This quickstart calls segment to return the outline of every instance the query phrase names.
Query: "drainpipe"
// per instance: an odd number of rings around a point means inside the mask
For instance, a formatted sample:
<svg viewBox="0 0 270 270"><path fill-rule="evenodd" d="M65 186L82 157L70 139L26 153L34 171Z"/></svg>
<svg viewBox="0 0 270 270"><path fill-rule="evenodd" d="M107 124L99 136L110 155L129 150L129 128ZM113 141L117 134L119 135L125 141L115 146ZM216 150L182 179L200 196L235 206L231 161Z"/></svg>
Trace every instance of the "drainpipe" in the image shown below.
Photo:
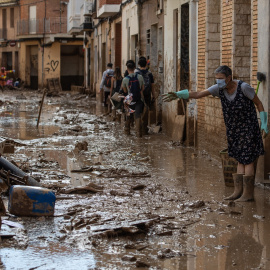
<svg viewBox="0 0 270 270"><path fill-rule="evenodd" d="M45 7L45 14L43 29L43 42L42 57L42 90L44 87L44 55L45 45L44 47L45 43L45 32L46 28L45 30L46 20L46 0L44 1Z"/></svg>
<svg viewBox="0 0 270 270"><path fill-rule="evenodd" d="M141 26L140 21L141 5L142 5L141 0L135 0L135 1L137 5L137 13L138 29L138 49L137 51L140 58L141 54L141 34L140 36L141 30L140 32Z"/></svg>

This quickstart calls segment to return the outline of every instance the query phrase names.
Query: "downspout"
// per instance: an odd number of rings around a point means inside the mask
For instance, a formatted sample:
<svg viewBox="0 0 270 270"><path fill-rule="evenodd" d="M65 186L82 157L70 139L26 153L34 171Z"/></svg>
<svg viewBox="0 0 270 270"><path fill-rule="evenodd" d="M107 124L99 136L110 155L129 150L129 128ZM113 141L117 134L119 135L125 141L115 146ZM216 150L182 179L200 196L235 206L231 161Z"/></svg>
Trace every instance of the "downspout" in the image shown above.
<svg viewBox="0 0 270 270"><path fill-rule="evenodd" d="M141 12L141 4L142 6L141 0L137 0L135 1L137 4L137 13L138 29L138 48L137 52L140 58L141 54L141 34L140 36L141 30L140 18Z"/></svg>
<svg viewBox="0 0 270 270"><path fill-rule="evenodd" d="M44 47L45 41L45 32L46 28L45 30L46 20L46 0L44 1L45 7L45 14L43 29L43 44L42 48L43 46L42 51L42 90L44 87L44 55L45 45Z"/></svg>

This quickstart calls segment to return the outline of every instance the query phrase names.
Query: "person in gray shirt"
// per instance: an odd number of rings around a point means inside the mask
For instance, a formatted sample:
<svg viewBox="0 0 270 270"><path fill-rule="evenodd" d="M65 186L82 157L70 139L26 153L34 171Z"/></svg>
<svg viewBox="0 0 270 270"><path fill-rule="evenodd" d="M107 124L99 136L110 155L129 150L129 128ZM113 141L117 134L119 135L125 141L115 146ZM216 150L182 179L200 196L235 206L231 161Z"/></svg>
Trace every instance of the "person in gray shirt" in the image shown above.
<svg viewBox="0 0 270 270"><path fill-rule="evenodd" d="M251 86L244 82L232 79L232 70L226 65L218 67L215 72L216 84L206 90L198 92L190 92L186 89L178 92L170 92L162 96L165 102L179 98L186 99L191 98L198 99L212 94L212 95L220 98L222 106L224 121L225 122L229 156L235 158L238 162L237 173L233 174L234 184L234 194L224 199L244 202L254 200L254 183L255 179L254 172L254 166L259 156L264 154L264 149L262 137L257 117L256 106L260 114L261 124L261 130L266 134L268 133L267 120L267 116L262 103Z"/></svg>

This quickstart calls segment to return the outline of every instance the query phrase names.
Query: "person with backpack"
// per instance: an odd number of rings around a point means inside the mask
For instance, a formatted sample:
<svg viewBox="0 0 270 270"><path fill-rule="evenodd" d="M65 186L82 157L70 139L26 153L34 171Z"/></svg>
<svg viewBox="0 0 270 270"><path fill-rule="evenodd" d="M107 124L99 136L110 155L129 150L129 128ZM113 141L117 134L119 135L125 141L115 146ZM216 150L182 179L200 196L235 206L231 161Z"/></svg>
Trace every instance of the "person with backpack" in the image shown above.
<svg viewBox="0 0 270 270"><path fill-rule="evenodd" d="M113 105L112 112L112 117L114 121L116 117L116 110L121 108L123 103L123 101L122 99L117 97L117 96L122 88L122 82L123 78L121 75L121 69L118 67L116 67L115 70L114 75L111 79L111 86L109 98L111 99L114 106Z"/></svg>
<svg viewBox="0 0 270 270"><path fill-rule="evenodd" d="M147 129L148 121L148 114L150 106L154 103L155 99L154 83L154 79L153 75L147 66L147 61L145 57L140 57L139 62L138 61L139 68L137 68L135 72L139 74L143 77L144 81L144 91L143 93L146 106L144 109L142 124L143 125L142 130L143 134L147 134L148 132L148 127Z"/></svg>
<svg viewBox="0 0 270 270"><path fill-rule="evenodd" d="M144 86L144 81L143 77L139 74L135 73L135 62L131 60L127 62L127 68L129 75L124 78L122 84L122 86L124 93L130 95L132 98L132 104L134 104L129 107L133 110L135 110L134 114L136 129L136 133L137 137L141 137L142 136L142 132L141 117L143 111L144 105L144 98L143 94ZM130 125L131 119L129 118L133 117L133 113L130 117L127 113L126 116L125 129L125 133L129 135L130 133Z"/></svg>
<svg viewBox="0 0 270 270"><path fill-rule="evenodd" d="M111 78L112 78L114 74L114 70L112 69L113 65L112 63L108 63L107 66L107 70L103 72L103 74L100 86L100 91L101 93L103 89L104 91L104 107L107 107L107 100L110 94L111 84Z"/></svg>

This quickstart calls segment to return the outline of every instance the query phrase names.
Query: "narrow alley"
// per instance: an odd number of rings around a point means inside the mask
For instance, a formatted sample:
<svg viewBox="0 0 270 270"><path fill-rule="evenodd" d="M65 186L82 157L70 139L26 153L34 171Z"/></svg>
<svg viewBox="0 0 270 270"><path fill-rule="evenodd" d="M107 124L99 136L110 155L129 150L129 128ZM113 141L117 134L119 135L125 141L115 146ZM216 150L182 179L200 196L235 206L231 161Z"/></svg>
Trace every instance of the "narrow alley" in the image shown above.
<svg viewBox="0 0 270 270"><path fill-rule="evenodd" d="M259 0L0 0L0 254L0 270L89 270L126 270L141 269L164 270L235 270L270 269L270 137L269 133L270 97L270 1Z"/></svg>
<svg viewBox="0 0 270 270"><path fill-rule="evenodd" d="M261 186L256 188L255 201L247 204L239 203L229 203L223 200L224 196L230 193L233 188L225 187L220 160L216 160L205 151L200 152L192 148L175 144L164 134L151 134L140 139L133 134L129 136L124 135L121 123L110 121L108 116L104 116L104 108L92 98L75 92L63 93L60 97L46 98L39 128L36 129L36 113L42 94L33 91L19 92L4 92L1 110L1 133L16 142L16 152L5 156L25 169L44 186L55 191L57 196L54 217L17 217L10 215L3 218L1 234L13 233L17 236L9 239L2 238L0 254L2 269L146 269L200 269L269 269L269 225L270 221L269 208L269 190ZM17 222L24 228L11 228L3 222L7 220ZM76 187L89 186L96 187L94 191L76 190ZM80 151L76 148L77 142L87 142L87 147ZM8 197L3 197L6 205Z"/></svg>

